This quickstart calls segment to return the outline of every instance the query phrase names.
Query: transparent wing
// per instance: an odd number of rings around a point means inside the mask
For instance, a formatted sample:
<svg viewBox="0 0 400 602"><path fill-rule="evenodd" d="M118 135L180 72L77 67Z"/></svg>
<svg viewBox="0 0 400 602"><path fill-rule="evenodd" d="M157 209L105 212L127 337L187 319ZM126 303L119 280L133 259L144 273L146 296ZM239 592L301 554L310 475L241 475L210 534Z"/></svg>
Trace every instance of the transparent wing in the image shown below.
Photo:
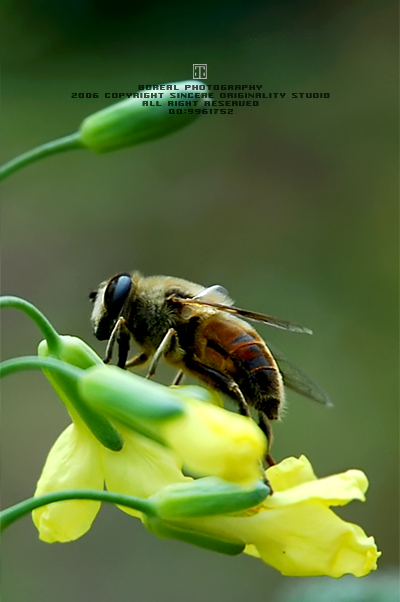
<svg viewBox="0 0 400 602"><path fill-rule="evenodd" d="M267 345L274 357L282 374L284 385L302 395L325 405L329 406L333 406L333 403L327 393L310 379L307 375L294 365L288 361L282 352L273 345L268 342Z"/></svg>
<svg viewBox="0 0 400 602"><path fill-rule="evenodd" d="M194 297L194 300L201 299L199 298L203 299L211 295L217 294L224 297L229 298L229 294L228 292L223 286L219 285L213 285L211 286L204 289L204 290Z"/></svg>
<svg viewBox="0 0 400 602"><path fill-rule="evenodd" d="M311 330L305 327L300 326L285 320L270 316L264 314L242 309L237 307L214 302L205 300L204 300L198 296L193 299L184 299L177 297L173 297L172 300L182 304L193 305L202 305L216 308L217 309L238 315L251 320L264 323L275 327L289 331L301 333L312 334ZM205 293L208 289L202 293Z"/></svg>

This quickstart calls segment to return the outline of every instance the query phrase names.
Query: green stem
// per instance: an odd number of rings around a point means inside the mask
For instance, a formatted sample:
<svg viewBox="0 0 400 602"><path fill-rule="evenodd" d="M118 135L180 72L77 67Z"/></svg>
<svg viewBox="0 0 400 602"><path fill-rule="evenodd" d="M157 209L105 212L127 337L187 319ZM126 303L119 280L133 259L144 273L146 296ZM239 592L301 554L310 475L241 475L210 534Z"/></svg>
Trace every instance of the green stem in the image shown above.
<svg viewBox="0 0 400 602"><path fill-rule="evenodd" d="M58 333L44 315L31 303L21 298L13 296L2 296L0 299L0 308L13 308L18 309L26 313L38 326L46 340L48 345L49 352L55 355L58 354L61 344L60 336Z"/></svg>
<svg viewBox="0 0 400 602"><path fill-rule="evenodd" d="M82 148L84 148L80 140L80 132L76 132L72 134L44 144L37 147L18 156L7 163L0 169L0 180L4 179L16 171L27 165L47 156L68 150Z"/></svg>
<svg viewBox="0 0 400 602"><path fill-rule="evenodd" d="M25 370L39 369L43 370L68 408L67 400L76 410L89 429L102 445L113 451L120 451L123 447L123 439L117 430L108 419L86 403L77 392L77 384L82 375L83 370L73 365L51 357L33 356L26 356L3 361L0 364L0 378L4 376ZM54 382L52 375L46 374L46 370L50 370L59 374L58 381ZM65 396L61 395L64 390Z"/></svg>
<svg viewBox="0 0 400 602"><path fill-rule="evenodd" d="M78 489L76 490L67 490L50 493L40 496L28 499L4 510L0 513L1 531L20 518L28 514L37 508L48 505L52 503L69 500L91 500L121 505L144 513L151 517L156 515L154 506L150 500L111 492L86 489Z"/></svg>
<svg viewBox="0 0 400 602"><path fill-rule="evenodd" d="M0 378L18 372L25 370L40 369L50 369L63 375L77 382L80 377L83 370L65 362L50 357L28 356L27 356L6 360L0 363Z"/></svg>

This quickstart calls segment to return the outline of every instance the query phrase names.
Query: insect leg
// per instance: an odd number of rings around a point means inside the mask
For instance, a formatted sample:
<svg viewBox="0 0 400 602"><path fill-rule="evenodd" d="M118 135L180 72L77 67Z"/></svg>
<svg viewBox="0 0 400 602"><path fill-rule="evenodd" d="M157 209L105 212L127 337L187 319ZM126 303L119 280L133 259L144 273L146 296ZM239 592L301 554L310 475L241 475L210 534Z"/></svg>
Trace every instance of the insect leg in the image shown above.
<svg viewBox="0 0 400 602"><path fill-rule="evenodd" d="M145 352L143 352L132 358L126 362L125 367L126 368L134 367L137 366L141 365L146 362L149 358L149 354Z"/></svg>
<svg viewBox="0 0 400 602"><path fill-rule="evenodd" d="M240 388L234 380L230 380L228 387L236 396L239 408L239 413L244 416L251 418L250 408Z"/></svg>
<svg viewBox="0 0 400 602"><path fill-rule="evenodd" d="M238 384L230 377L196 360L191 359L186 361L187 368L204 381L208 383L212 386L221 390L230 396L234 395L238 404L240 414L247 417L251 418L249 406Z"/></svg>
<svg viewBox="0 0 400 602"><path fill-rule="evenodd" d="M175 386L179 385L182 380L183 376L184 376L184 372L181 370L180 370L175 377L171 385L171 386Z"/></svg>
<svg viewBox="0 0 400 602"><path fill-rule="evenodd" d="M118 359L117 366L125 370L127 358L129 353L130 332L127 329L122 327L119 332L119 335L117 339L118 347Z"/></svg>
<svg viewBox="0 0 400 602"><path fill-rule="evenodd" d="M252 419L249 406L239 386L233 380L232 382L231 389L235 394L237 398L239 407L239 411L241 415L248 417ZM260 419L259 426L266 436L268 443L268 448L269 450L271 445L272 439L272 430L270 425L266 418L261 425L261 415L264 419L264 416L259 413ZM265 472L262 461L260 459L260 467L263 481L270 489L271 495L273 492L272 487L268 479L265 474ZM268 452L265 457L265 460L269 466L276 464Z"/></svg>
<svg viewBox="0 0 400 602"><path fill-rule="evenodd" d="M239 410L240 414L251 418L250 410L247 402L238 384L230 377L196 360L188 359L186 363L187 368L204 381L208 383L212 386L221 390L230 396L233 394L239 406Z"/></svg>
<svg viewBox="0 0 400 602"><path fill-rule="evenodd" d="M173 339L177 332L172 328L170 328L157 349L152 359L148 373L146 376L147 379L150 379L155 373L156 368L159 361L164 354L170 349L171 343Z"/></svg>
<svg viewBox="0 0 400 602"><path fill-rule="evenodd" d="M252 419L249 406L240 388L235 381L232 380L229 386L231 391L236 395L238 403L239 409L240 414L249 418ZM268 428L263 428L260 423L261 429L267 437L268 445L268 449L270 448L272 433L270 425L265 418L265 423ZM264 482L270 489L271 495L273 492L272 487L267 477L266 478L264 467L261 459L259 462L260 465L261 475ZM265 460L269 466L276 464L268 452L265 457Z"/></svg>
<svg viewBox="0 0 400 602"><path fill-rule="evenodd" d="M236 388L240 389L233 380L221 372L206 365L195 359L187 357L186 364L187 369L203 381L207 383L212 387L220 390L229 395L232 391L236 394Z"/></svg>
<svg viewBox="0 0 400 602"><path fill-rule="evenodd" d="M273 434L271 425L267 418L263 412L258 412L259 420L259 426L265 435L268 441L268 447L270 450L273 440ZM269 466L275 465L276 463L270 454L268 453L265 458L266 461Z"/></svg>
<svg viewBox="0 0 400 602"><path fill-rule="evenodd" d="M224 374L214 369L207 366L196 360L191 359L186 362L186 367L197 376L215 388L217 388L228 394L234 393L239 405L239 410L241 414L251 419L250 409L244 396L240 388L235 381ZM272 495L273 489L268 479L265 474L261 459L260 464L261 477L268 486ZM265 457L268 463L269 454ZM275 463L271 458L273 465ZM261 430L265 433L264 429Z"/></svg>
<svg viewBox="0 0 400 602"><path fill-rule="evenodd" d="M122 329L126 330L125 329L126 320L121 316L116 322L113 328L109 339L107 343L104 361L107 365L111 360L114 346L117 340L119 343L119 339Z"/></svg>

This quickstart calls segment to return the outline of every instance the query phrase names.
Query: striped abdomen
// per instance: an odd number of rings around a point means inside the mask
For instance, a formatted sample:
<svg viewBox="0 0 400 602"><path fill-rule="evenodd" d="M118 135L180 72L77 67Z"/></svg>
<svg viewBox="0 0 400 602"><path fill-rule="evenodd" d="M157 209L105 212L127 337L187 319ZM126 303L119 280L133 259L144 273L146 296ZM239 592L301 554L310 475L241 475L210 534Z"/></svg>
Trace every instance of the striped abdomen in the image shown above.
<svg viewBox="0 0 400 602"><path fill-rule="evenodd" d="M229 377L238 384L247 402L258 410L263 411L270 420L279 418L280 407L283 402L284 395L282 378L274 358L266 345L257 332L250 327L246 322L236 318L230 318L217 314L207 319L199 325L196 333L195 352L202 364ZM229 390L224 390L228 395L233 396Z"/></svg>

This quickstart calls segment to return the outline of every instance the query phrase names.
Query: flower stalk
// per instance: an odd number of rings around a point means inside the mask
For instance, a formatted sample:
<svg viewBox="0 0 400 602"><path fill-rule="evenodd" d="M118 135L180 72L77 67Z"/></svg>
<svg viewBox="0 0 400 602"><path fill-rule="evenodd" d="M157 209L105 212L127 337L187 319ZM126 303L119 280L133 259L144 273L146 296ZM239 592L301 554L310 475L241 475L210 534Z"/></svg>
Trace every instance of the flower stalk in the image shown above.
<svg viewBox="0 0 400 602"><path fill-rule="evenodd" d="M3 165L0 169L0 180L4 180L15 172L30 164L43 158L69 150L80 149L85 148L81 141L79 132L74 133L63 137L43 144L20 155Z"/></svg>
<svg viewBox="0 0 400 602"><path fill-rule="evenodd" d="M28 499L5 510L0 513L0 525L2 531L19 519L29 513L57 502L84 500L111 503L142 513L144 522L148 530L163 538L174 538L208 549L231 555L242 553L245 544L234 537L220 537L211 535L175 524L173 520L193 516L204 516L247 509L256 503L262 502L269 493L268 487L260 481L253 490L242 490L238 487L227 484L217 479L202 479L181 484L174 484L166 487L155 495L146 499L118 493L85 489L57 491Z"/></svg>
<svg viewBox="0 0 400 602"><path fill-rule="evenodd" d="M75 490L67 490L49 493L36 497L30 498L0 512L0 531L4 531L8 527L21 518L39 508L58 502L70 500L89 500L115 504L136 510L151 516L155 513L151 500L121 494L107 491L83 489L77 489Z"/></svg>
<svg viewBox="0 0 400 602"><path fill-rule="evenodd" d="M210 478L182 483L176 483L165 487L154 495L146 499L114 492L85 489L66 490L49 493L31 498L2 511L0 515L1 530L5 529L18 519L39 508L58 502L70 500L90 500L111 503L138 511L150 517L157 517L163 520L171 520L197 516L207 516L245 510L263 501L269 493L269 488L260 480L254 488L246 490L234 485L225 483L218 479Z"/></svg>
<svg viewBox="0 0 400 602"><path fill-rule="evenodd" d="M39 146L13 159L0 168L0 180L5 179L20 169L40 159L69 150L88 149L98 153L104 153L125 148L157 139L170 134L188 125L200 115L194 110L171 114L168 103L172 93L187 91L193 85L198 85L196 81L189 80L162 85L163 92L157 93L157 100L144 100L138 96L114 104L90 115L82 122L77 132ZM186 101L193 107L202 107L204 99Z"/></svg>
<svg viewBox="0 0 400 602"><path fill-rule="evenodd" d="M56 355L60 352L61 344L61 337L50 322L33 304L21 298L13 296L0 296L0 309L5 308L12 308L17 309L23 312L34 321L41 331L47 342L48 349L51 354Z"/></svg>

